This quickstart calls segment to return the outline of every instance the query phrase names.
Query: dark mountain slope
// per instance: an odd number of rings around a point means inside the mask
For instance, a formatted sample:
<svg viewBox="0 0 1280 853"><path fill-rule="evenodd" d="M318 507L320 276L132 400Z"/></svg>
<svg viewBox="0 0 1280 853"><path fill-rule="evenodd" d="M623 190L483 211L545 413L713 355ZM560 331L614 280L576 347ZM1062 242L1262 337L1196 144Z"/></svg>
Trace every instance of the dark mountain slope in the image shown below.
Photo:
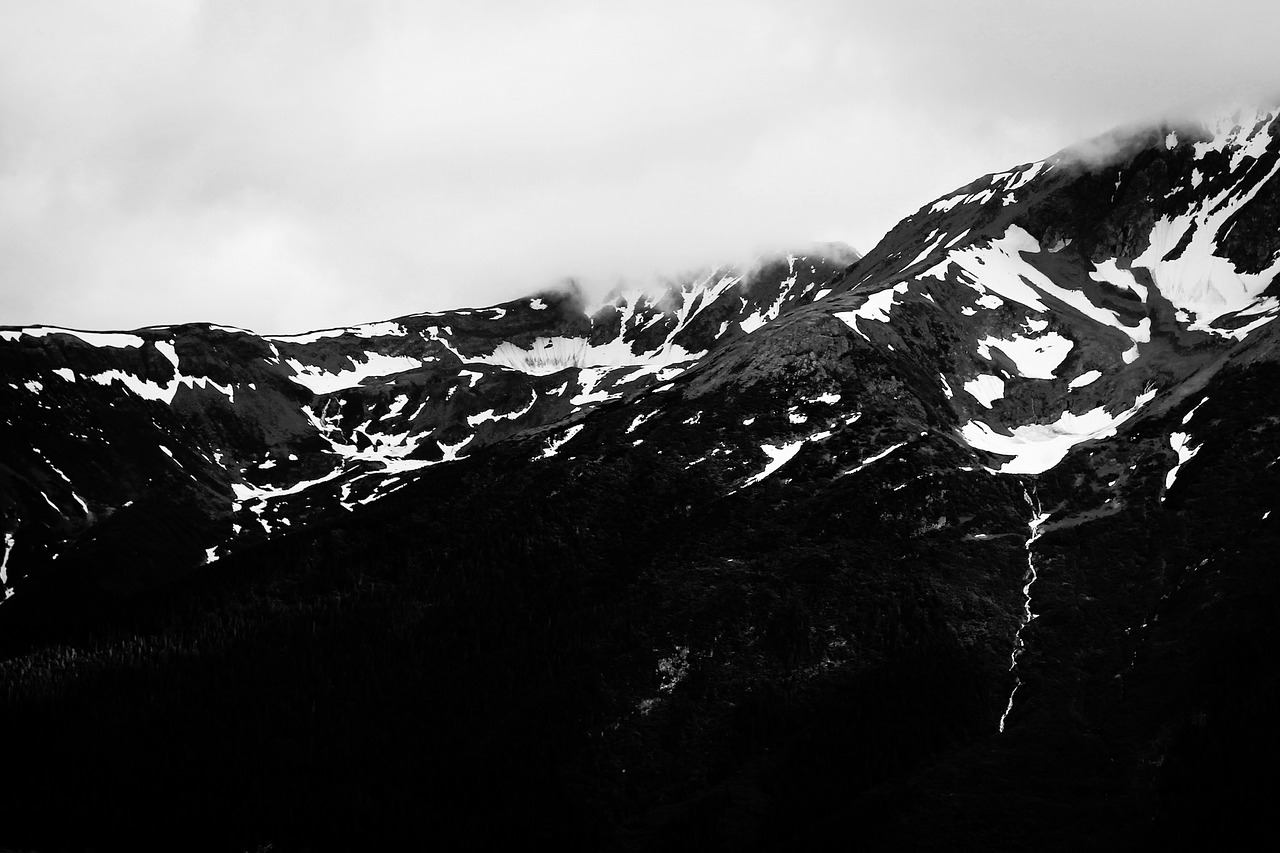
<svg viewBox="0 0 1280 853"><path fill-rule="evenodd" d="M1274 584L1277 353L1273 184L1280 157L1271 113L1204 126L1140 130L978 181L918 211L852 267L786 262L742 289L718 279L676 289L646 315L628 295L589 317L546 296L490 316L395 320L404 335L349 330L313 340L243 340L280 353L279 393L383 359L413 357L419 366L345 388L292 391L307 427L245 441L231 466L210 408L175 425L136 407L140 447L183 429L210 465L171 480L164 506L216 494L168 523L152 508L120 531L92 526L54 563L16 539L31 576L3 610L6 733L17 732L6 796L15 843L152 847L174 838L216 849L511 843L590 849L1130 849L1258 830L1276 786L1254 772L1275 765ZM208 525L242 530L186 581L108 603L101 567L146 523L185 543L169 563L178 574ZM51 484L34 459L13 454L12 478ZM87 824L58 824L68 803ZM8 499L25 514L39 496ZM38 351L21 369L45 370Z"/></svg>

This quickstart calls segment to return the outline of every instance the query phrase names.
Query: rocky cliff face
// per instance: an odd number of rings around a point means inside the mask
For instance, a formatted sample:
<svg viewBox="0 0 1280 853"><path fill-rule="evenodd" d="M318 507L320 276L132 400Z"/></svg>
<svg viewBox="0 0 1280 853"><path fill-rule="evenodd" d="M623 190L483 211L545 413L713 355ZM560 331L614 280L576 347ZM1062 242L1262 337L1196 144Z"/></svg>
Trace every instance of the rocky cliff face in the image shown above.
<svg viewBox="0 0 1280 853"><path fill-rule="evenodd" d="M488 756L529 756L496 812L561 844L628 849L826 844L854 833L876 848L1127 848L1187 837L1224 824L1244 829L1268 788L1245 781L1276 752L1258 744L1277 696L1263 661L1278 644L1267 612L1279 591L1268 569L1276 540L1277 385L1280 143L1275 112L1252 112L1213 123L1130 130L972 183L908 216L862 259L794 257L674 283L664 294L621 293L594 310L570 293L283 338L199 325L94 334L41 328L2 330L0 496L10 599L0 614L25 632L75 595L83 614L190 573L206 584L229 572L265 599L260 619L283 637L281 669L323 695L376 695L432 672L432 691L412 695L432 722ZM335 637L359 628L398 653L372 687L347 641L315 651L316 609L307 602L296 649L278 608L320 584L360 615L333 622ZM473 783L469 754L416 731L376 703L362 709L403 738L407 755L431 755ZM302 829L245 811L250 841ZM495 672L492 692L450 670L455 659L470 673ZM437 817L462 803L434 787L427 797ZM280 697L280 718L327 729ZM546 759L561 769L552 786L529 768ZM438 710L439 690L456 699L457 713Z"/></svg>

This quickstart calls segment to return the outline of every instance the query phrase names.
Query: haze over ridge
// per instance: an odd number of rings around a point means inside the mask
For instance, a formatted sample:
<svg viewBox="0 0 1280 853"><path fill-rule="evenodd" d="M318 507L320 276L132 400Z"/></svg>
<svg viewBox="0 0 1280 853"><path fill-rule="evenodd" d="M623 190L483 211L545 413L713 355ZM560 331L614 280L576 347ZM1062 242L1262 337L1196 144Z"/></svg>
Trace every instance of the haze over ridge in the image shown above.
<svg viewBox="0 0 1280 853"><path fill-rule="evenodd" d="M1077 4L1069 17L992 0L957 8L913 1L887 9L835 3L631 3L601 8L578 2L414 6L387 2L273 5L178 3L0 5L0 322L118 329L202 319L278 333L510 299L572 276L600 294L624 279L640 281L788 245L838 239L866 252L902 215L982 174L1043 157L1114 126L1265 97L1280 65L1268 42L1280 15L1272 6L1237 0L1206 10L1172 10L1146 2Z"/></svg>

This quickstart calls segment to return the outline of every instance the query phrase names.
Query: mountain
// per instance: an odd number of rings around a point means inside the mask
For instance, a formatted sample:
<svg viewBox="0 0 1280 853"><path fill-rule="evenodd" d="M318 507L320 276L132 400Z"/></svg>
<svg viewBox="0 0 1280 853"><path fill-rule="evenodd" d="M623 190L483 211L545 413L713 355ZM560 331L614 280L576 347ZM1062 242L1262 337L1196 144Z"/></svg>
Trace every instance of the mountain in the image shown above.
<svg viewBox="0 0 1280 853"><path fill-rule="evenodd" d="M595 309L574 292L282 338L199 324L96 334L43 327L0 330L0 494L8 599L0 605L10 762L11 843L75 849L110 845L307 848L414 841L617 849L1120 849L1232 843L1261 828L1276 791L1276 554L1277 432L1280 125L1275 110L1125 130L964 186L907 217L861 259L830 250L680 279L660 293L617 293ZM98 831L87 837L55 821L69 809Z"/></svg>
<svg viewBox="0 0 1280 853"><path fill-rule="evenodd" d="M818 287L851 259L848 247L827 246L811 257L788 255L764 260L751 269L722 268L678 280L655 292L624 290L592 308L575 287L484 309L448 311L299 335L263 337L241 329L201 324L101 333L46 327L0 329L4 377L0 400L9 416L2 429L3 525L11 542L8 593L19 590L28 564L91 564L93 593L133 594L290 526L305 524L338 509L350 511L406 486L417 471L478 452L489 444L576 423L609 401L631 399L678 376L714 349L759 328L786 308L814 298Z"/></svg>

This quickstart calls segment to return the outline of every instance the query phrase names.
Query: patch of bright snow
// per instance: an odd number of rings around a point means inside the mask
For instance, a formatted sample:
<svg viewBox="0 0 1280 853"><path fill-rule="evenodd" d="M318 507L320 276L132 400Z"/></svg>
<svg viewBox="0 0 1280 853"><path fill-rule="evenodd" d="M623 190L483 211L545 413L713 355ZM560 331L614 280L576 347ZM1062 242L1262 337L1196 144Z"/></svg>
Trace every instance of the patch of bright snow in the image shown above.
<svg viewBox="0 0 1280 853"><path fill-rule="evenodd" d="M540 458L549 458L556 455L561 447L573 438L584 428L583 425L579 424L568 429L560 438L549 441Z"/></svg>
<svg viewBox="0 0 1280 853"><path fill-rule="evenodd" d="M1068 385L1069 389L1073 389L1086 386L1091 384L1102 376L1101 372L1096 370L1090 370L1076 377L1070 381Z"/></svg>
<svg viewBox="0 0 1280 853"><path fill-rule="evenodd" d="M964 384L964 390L968 393L984 407L991 408L993 402L1004 397L1004 381L995 375L984 374L978 376Z"/></svg>
<svg viewBox="0 0 1280 853"><path fill-rule="evenodd" d="M1197 454L1203 445L1192 447L1190 443L1190 434L1182 432L1173 432L1170 437L1171 446L1177 454L1179 460L1169 471L1166 476L1165 485L1166 492L1171 488L1181 467Z"/></svg>
<svg viewBox="0 0 1280 853"><path fill-rule="evenodd" d="M1057 465L1073 447L1084 442L1114 435L1119 426L1134 416L1138 411L1155 397L1156 391L1152 389L1138 396L1133 407L1117 414L1108 413L1102 406L1081 415L1065 412L1055 421L1050 423L1021 425L1013 429L1011 434L998 433L985 423L971 420L962 427L961 435L972 448L1014 458L999 468L999 473L1014 474L1039 474Z"/></svg>
<svg viewBox="0 0 1280 853"><path fill-rule="evenodd" d="M1009 340L989 337L978 343L980 352L985 348L993 347L1000 350L1014 362L1020 375L1027 378L1044 379L1055 379L1054 372L1066 357L1074 345L1073 341L1055 332L1052 332L1037 338L1032 338L1015 335Z"/></svg>
<svg viewBox="0 0 1280 853"><path fill-rule="evenodd" d="M743 484L743 488L760 482L767 478L792 459L803 445L805 440L801 439L781 446L767 445L762 445L761 450L769 457L769 461L761 472L750 478Z"/></svg>

